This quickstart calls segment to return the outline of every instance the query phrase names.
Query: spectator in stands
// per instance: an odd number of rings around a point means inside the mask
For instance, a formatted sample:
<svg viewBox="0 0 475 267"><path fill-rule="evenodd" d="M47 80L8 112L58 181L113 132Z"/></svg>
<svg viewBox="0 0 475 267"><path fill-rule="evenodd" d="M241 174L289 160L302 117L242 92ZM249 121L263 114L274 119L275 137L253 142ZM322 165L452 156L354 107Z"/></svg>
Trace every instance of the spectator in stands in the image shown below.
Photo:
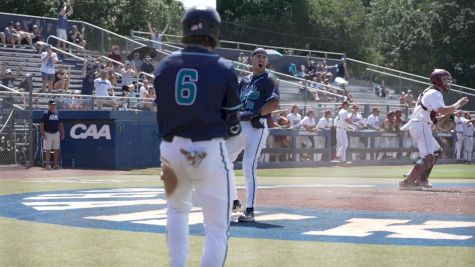
<svg viewBox="0 0 475 267"><path fill-rule="evenodd" d="M5 34L4 32L0 32L0 41L3 43L3 47L6 47L6 39Z"/></svg>
<svg viewBox="0 0 475 267"><path fill-rule="evenodd" d="M98 107L99 110L101 110L103 106L103 104L111 104L113 110L117 109L117 104L115 100L116 99L110 98L115 96L114 91L112 85L108 79L108 74L107 70L102 69L101 71L100 69L100 77L94 80L95 96L101 97L102 98L96 100Z"/></svg>
<svg viewBox="0 0 475 267"><path fill-rule="evenodd" d="M299 109L298 105L293 105L291 109L291 113L287 116L287 118L289 122L289 128L297 128L300 126L299 124L301 120L301 116L299 113Z"/></svg>
<svg viewBox="0 0 475 267"><path fill-rule="evenodd" d="M401 109L397 109L394 111L395 117L395 128L396 132L399 132L401 127L406 123L402 118L402 113Z"/></svg>
<svg viewBox="0 0 475 267"><path fill-rule="evenodd" d="M134 53L133 57L134 58L130 61L133 67L134 65L138 73L139 72L141 71L141 67L144 62L141 58L140 60L140 54L138 53Z"/></svg>
<svg viewBox="0 0 475 267"><path fill-rule="evenodd" d="M58 90L61 91L66 91L69 89L70 81L69 75L71 71L70 69L67 71L65 71L65 69L63 65L60 65L55 73L55 80L53 86L53 88Z"/></svg>
<svg viewBox="0 0 475 267"><path fill-rule="evenodd" d="M57 37L63 40L68 40L67 32L68 24L68 17L72 15L73 13L73 9L69 2L66 2L64 6L60 11L58 16L57 31ZM62 41L57 41L56 47L59 49L62 43L62 49L66 51L66 43Z"/></svg>
<svg viewBox="0 0 475 267"><path fill-rule="evenodd" d="M48 110L44 112L41 118L40 123L40 131L43 143L43 147L45 155L45 168L49 170L51 169L50 160L51 154L51 150L53 150L53 156L54 162L53 169L60 169L59 162L59 155L60 141L64 140L65 134L64 127L62 121L57 113L56 102L53 98L48 103Z"/></svg>
<svg viewBox="0 0 475 267"><path fill-rule="evenodd" d="M144 61L142 65L140 65L140 70L144 72L149 74L153 74L154 70L154 65L152 63L152 59L148 54L144 59Z"/></svg>
<svg viewBox="0 0 475 267"><path fill-rule="evenodd" d="M33 45L31 36L27 31L23 31L21 28L21 24L20 22L16 22L15 27L19 40L19 45L22 44L28 44L31 48L36 49Z"/></svg>
<svg viewBox="0 0 475 267"><path fill-rule="evenodd" d="M139 97L142 98L146 98L149 93L150 85L150 83L148 79L144 79L143 82L142 86L140 88L139 93Z"/></svg>
<svg viewBox="0 0 475 267"><path fill-rule="evenodd" d="M323 130L330 131L332 127L332 113L330 110L326 110L320 119L317 124L316 127L319 131ZM325 147L325 136L316 136L314 140L315 140L315 148L321 149ZM316 160L319 161L322 159L322 153L317 153L316 156Z"/></svg>
<svg viewBox="0 0 475 267"><path fill-rule="evenodd" d="M53 83L55 79L55 64L58 63L58 58L56 53L52 51L52 46L50 45L49 44L46 52L42 52L41 57L42 61L42 65L40 70L42 74L42 78L43 84L42 88L40 92L44 92L45 88L47 88L49 93L50 93L53 87Z"/></svg>
<svg viewBox="0 0 475 267"><path fill-rule="evenodd" d="M353 124L352 127L353 131L358 131L362 129L364 125L363 124L363 116L358 111L358 107L357 105L353 105L351 111L350 115L349 113L349 118ZM350 143L353 148L364 148L365 146L361 137L357 136L350 136ZM352 153L352 160L361 159L361 156L364 156L364 152L363 155L362 155L358 153Z"/></svg>
<svg viewBox="0 0 475 267"><path fill-rule="evenodd" d="M396 131L395 125L396 127L395 113L394 111L390 111L387 115L382 127L386 133L395 133ZM387 137L383 137L383 147L388 148L395 148L397 141L395 137L389 136L385 136ZM390 152L392 153L386 153L387 156L390 156L395 157L395 153Z"/></svg>
<svg viewBox="0 0 475 267"><path fill-rule="evenodd" d="M86 41L84 37L85 27L82 27L80 32L76 25L72 25L72 27L71 32L70 30L68 34L69 38L69 41L78 45L85 47L86 43ZM80 48L76 48L76 52L80 52Z"/></svg>
<svg viewBox="0 0 475 267"><path fill-rule="evenodd" d="M0 77L2 85L11 88L15 88L14 83L17 77L21 75L23 64L18 68L16 73L12 73L14 72L9 68L5 68L7 67L6 61L5 63L1 62L0 63Z"/></svg>
<svg viewBox="0 0 475 267"><path fill-rule="evenodd" d="M286 135L278 135L274 136L274 144L276 148L289 148L291 145L290 138ZM287 119L288 111L283 111L278 114L278 115L275 121L276 121L276 128L289 128L290 126L289 120ZM276 153L274 154L275 160L274 158L275 163L280 161L283 154L281 153Z"/></svg>
<svg viewBox="0 0 475 267"><path fill-rule="evenodd" d="M382 123L383 123L379 117L380 112L379 108L376 107L372 109L372 114L368 116L367 120L366 121L366 126L371 130L377 131L381 132L384 131L381 127ZM374 148L380 148L381 137L373 137L374 139ZM374 158L381 159L385 155L382 153L376 153ZM371 142L368 142L367 148L371 148Z"/></svg>
<svg viewBox="0 0 475 267"><path fill-rule="evenodd" d="M134 88L133 79L136 74L136 70L134 66L131 66L130 62L125 60L123 68L121 69L120 73L122 77L121 85L123 94L123 96L127 96L129 92L134 92Z"/></svg>
<svg viewBox="0 0 475 267"><path fill-rule="evenodd" d="M118 62L122 62L122 58L120 54L120 49L118 45L113 45L111 48L110 52L107 55L107 57L114 60ZM119 69L120 64L114 62L114 66L116 69L116 71L118 67Z"/></svg>
<svg viewBox="0 0 475 267"><path fill-rule="evenodd" d="M106 61L106 64L103 69L107 70L108 74L108 78L111 83L114 87L117 86L117 80L116 73L114 65L115 64L111 61Z"/></svg>
<svg viewBox="0 0 475 267"><path fill-rule="evenodd" d="M6 42L11 44L13 48L15 48L15 44L18 43L18 47L20 47L21 43L18 34L14 28L14 22L12 21L10 21L8 25L9 26L5 28L4 32L5 40ZM6 46L4 41L4 47Z"/></svg>
<svg viewBox="0 0 475 267"><path fill-rule="evenodd" d="M345 58L342 58L340 63L336 64L336 76L344 79L347 80L349 79L349 74L347 69L346 60Z"/></svg>
<svg viewBox="0 0 475 267"><path fill-rule="evenodd" d="M44 41L42 37L39 29L37 25L33 25L32 28L30 35L33 44L39 53L41 53L45 47L42 45L44 44L40 43Z"/></svg>
<svg viewBox="0 0 475 267"><path fill-rule="evenodd" d="M153 48L160 50L162 49L162 38L168 28L168 22L166 25L163 31L162 32L156 31L154 31L150 23L149 22L147 23L153 42Z"/></svg>
<svg viewBox="0 0 475 267"><path fill-rule="evenodd" d="M301 128L306 131L311 132L315 132L319 130L316 127L316 119L315 121L316 116L315 111L311 110L309 110L306 115L299 123L300 126L297 128ZM301 140L299 140L304 144L306 148L312 147L312 143L308 136L302 136Z"/></svg>
<svg viewBox="0 0 475 267"><path fill-rule="evenodd" d="M87 61L83 63L83 73L84 79L83 77L82 83L81 94L84 95L92 95L94 91L95 87L94 83L96 78L96 71L95 66L97 69L97 65L93 63L89 64L91 62Z"/></svg>
<svg viewBox="0 0 475 267"><path fill-rule="evenodd" d="M404 98L405 100L405 104L410 108L414 108L416 104L414 97L412 93L412 90L408 90Z"/></svg>

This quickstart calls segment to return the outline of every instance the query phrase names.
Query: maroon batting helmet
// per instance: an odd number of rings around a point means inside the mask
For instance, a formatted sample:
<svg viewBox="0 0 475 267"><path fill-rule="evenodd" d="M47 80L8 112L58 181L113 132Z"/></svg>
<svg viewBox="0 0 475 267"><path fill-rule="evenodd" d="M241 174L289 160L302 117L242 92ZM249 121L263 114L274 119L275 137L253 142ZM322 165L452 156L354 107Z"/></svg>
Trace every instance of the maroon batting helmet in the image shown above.
<svg viewBox="0 0 475 267"><path fill-rule="evenodd" d="M452 79L451 74L447 71L443 69L434 69L430 76L430 81L434 86L437 89L441 90L444 92L448 92L450 88L452 83Z"/></svg>

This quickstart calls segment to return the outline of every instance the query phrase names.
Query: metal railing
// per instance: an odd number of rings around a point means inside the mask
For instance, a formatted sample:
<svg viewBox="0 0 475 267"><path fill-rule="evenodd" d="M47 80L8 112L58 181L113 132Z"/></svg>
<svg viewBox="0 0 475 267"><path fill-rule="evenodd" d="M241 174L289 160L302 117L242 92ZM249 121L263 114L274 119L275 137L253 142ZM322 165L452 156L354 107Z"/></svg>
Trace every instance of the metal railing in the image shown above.
<svg viewBox="0 0 475 267"><path fill-rule="evenodd" d="M51 38L61 42L64 42L70 45L71 46L78 48L84 51L85 51L85 48L82 46L68 41L60 38L54 35L49 35L46 40L46 43L49 44L50 37Z"/></svg>
<svg viewBox="0 0 475 267"><path fill-rule="evenodd" d="M286 51L298 51L303 52L310 56L313 54L319 54L323 55L323 58L328 58L328 55L336 55L340 58L346 58L346 53L335 52L306 49L295 48L276 46L258 44L242 42L231 41L225 40L220 40L221 47L224 44L228 44L232 48L239 50L252 50L258 47L261 47L271 49ZM181 42L182 36L169 34L165 34L162 36L172 39L177 39L178 41L172 43L177 43ZM151 32L137 31L131 31L131 36L137 38L136 34L146 35L149 36ZM168 43L166 42L162 42L163 44ZM244 49L247 47L248 49Z"/></svg>
<svg viewBox="0 0 475 267"><path fill-rule="evenodd" d="M429 82L425 82L418 80L405 77L401 77L401 76L385 72L376 70L375 69L367 68L366 70L370 71L371 73L373 72L389 76L399 78L399 79L413 82L426 85L430 85L430 83ZM453 91L462 94L473 96L475 96L475 94L470 93L452 88L451 87L451 91ZM475 89L468 88L468 89L475 90ZM427 78L426 79L427 81Z"/></svg>

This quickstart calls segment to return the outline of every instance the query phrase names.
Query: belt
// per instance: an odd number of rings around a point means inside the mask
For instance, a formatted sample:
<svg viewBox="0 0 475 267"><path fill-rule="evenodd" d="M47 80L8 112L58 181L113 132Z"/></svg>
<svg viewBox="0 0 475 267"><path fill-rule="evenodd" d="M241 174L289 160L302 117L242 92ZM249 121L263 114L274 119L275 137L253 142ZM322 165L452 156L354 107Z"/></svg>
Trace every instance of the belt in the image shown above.
<svg viewBox="0 0 475 267"><path fill-rule="evenodd" d="M463 133L463 130L462 132L458 131L456 132L459 133Z"/></svg>
<svg viewBox="0 0 475 267"><path fill-rule="evenodd" d="M214 138L211 138L207 137L207 138L201 137L202 138L188 138L190 139L193 141L191 142L208 141ZM174 137L176 136L174 135L168 135L166 136L162 136L161 139L167 142L172 142ZM183 138L187 138L189 137L181 137Z"/></svg>
<svg viewBox="0 0 475 267"><path fill-rule="evenodd" d="M54 134L60 131L50 132L52 131L44 131L48 133Z"/></svg>
<svg viewBox="0 0 475 267"><path fill-rule="evenodd" d="M474 137L472 136L464 135L466 136L464 137Z"/></svg>

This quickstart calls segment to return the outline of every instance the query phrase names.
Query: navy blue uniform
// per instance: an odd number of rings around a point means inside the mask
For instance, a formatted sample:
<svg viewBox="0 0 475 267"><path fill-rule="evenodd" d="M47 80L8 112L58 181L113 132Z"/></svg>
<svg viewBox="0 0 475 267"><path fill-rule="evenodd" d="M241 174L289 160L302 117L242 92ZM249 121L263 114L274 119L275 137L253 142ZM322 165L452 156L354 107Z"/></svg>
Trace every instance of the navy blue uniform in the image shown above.
<svg viewBox="0 0 475 267"><path fill-rule="evenodd" d="M240 98L243 104L242 111L250 111L254 113L260 113L259 110L268 102L272 99L276 99L279 100L280 96L279 89L277 84L273 77L269 77L269 73L265 71L262 75L256 76L251 75L247 77L242 79L239 85Z"/></svg>
<svg viewBox="0 0 475 267"><path fill-rule="evenodd" d="M202 48L190 46L163 59L155 71L155 79L154 83L157 97L155 101L158 107L158 113L159 135L166 140L170 140L174 136L189 138L195 141L209 140L213 138L224 137L228 136L228 127L223 117L223 110L237 110L241 106L237 90L238 84L232 63Z"/></svg>
<svg viewBox="0 0 475 267"><path fill-rule="evenodd" d="M59 131L59 125L62 121L59 116L58 113L54 113L49 111L45 111L42 116L40 121L44 123L45 132L51 133L55 133Z"/></svg>

